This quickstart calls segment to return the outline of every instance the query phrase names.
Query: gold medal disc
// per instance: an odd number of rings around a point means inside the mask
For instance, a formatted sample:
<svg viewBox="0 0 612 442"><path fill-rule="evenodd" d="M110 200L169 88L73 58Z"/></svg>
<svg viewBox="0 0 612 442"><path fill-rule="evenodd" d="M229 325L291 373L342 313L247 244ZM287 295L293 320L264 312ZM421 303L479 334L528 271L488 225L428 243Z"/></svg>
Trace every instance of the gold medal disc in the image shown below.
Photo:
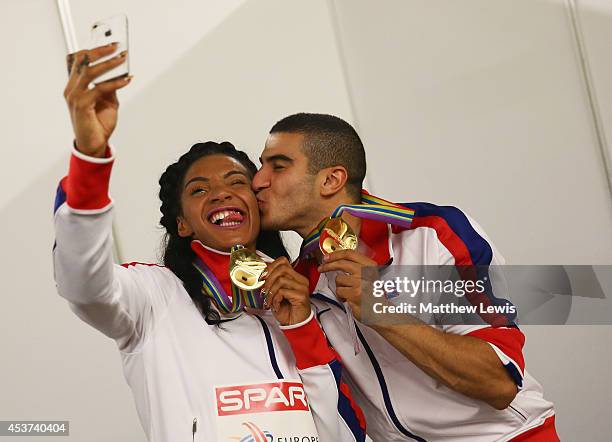
<svg viewBox="0 0 612 442"><path fill-rule="evenodd" d="M325 256L339 250L356 250L359 240L349 225L339 217L335 217L328 220L322 228L319 240L319 246L321 251Z"/></svg>
<svg viewBox="0 0 612 442"><path fill-rule="evenodd" d="M234 285L244 290L255 290L263 286L265 281L259 280L266 270L267 266L263 259L253 252L241 246L233 246L230 258L230 278Z"/></svg>

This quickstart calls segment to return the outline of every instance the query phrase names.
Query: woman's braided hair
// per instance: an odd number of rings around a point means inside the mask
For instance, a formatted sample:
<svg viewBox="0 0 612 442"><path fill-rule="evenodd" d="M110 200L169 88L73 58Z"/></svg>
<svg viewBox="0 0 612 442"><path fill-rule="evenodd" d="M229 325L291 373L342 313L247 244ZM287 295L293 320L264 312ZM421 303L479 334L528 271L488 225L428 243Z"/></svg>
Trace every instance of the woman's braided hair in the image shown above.
<svg viewBox="0 0 612 442"><path fill-rule="evenodd" d="M258 169L245 152L237 150L231 143L227 142L218 143L210 141L194 144L189 151L181 156L178 161L170 165L161 176L159 182L160 186L159 197L161 201L160 210L162 214L160 223L166 230L162 243L163 257L163 264L171 270L182 281L185 288L208 324L217 324L221 322L219 313L211 305L210 298L202 293L203 282L200 274L193 265L196 256L191 247L192 238L185 238L178 235L177 217L182 214L181 202L181 194L184 178L191 165L202 157L219 154L228 156L236 160L244 166L251 180ZM288 256L278 232L261 231L257 241L257 248L273 258L281 256Z"/></svg>

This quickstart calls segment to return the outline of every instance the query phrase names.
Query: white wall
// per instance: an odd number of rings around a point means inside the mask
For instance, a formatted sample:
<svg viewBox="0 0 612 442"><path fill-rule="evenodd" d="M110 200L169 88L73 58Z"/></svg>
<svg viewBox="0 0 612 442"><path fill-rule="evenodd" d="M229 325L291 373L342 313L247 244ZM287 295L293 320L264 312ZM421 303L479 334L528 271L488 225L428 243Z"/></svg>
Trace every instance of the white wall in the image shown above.
<svg viewBox="0 0 612 442"><path fill-rule="evenodd" d="M124 260L154 261L159 243L157 181L162 169L196 141L228 139L257 158L270 125L287 114L301 110L334 113L356 123L368 150L370 188L382 196L405 201L426 201L461 206L479 220L511 263L612 263L612 205L595 139L563 1L559 0L436 0L349 0L221 0L166 2L72 1L77 36L84 43L91 21L125 11L130 19L133 83L121 95L120 123L113 142L119 152L111 189L117 205L117 229ZM4 139L0 169L0 222L5 235L0 263L6 300L0 312L0 392L1 419L70 419L72 441L144 440L114 344L76 318L54 291L50 254L53 238L51 215L55 185L66 169L72 132L61 92L65 84L64 45L54 2L5 0L0 7L0 29L7 68L1 70L0 113ZM610 364L611 327L527 327L527 365L557 405L562 439L604 441L612 428L606 413L612 386L604 371ZM612 62L608 54L612 35L612 9L606 0L578 1L595 87L607 135L612 133Z"/></svg>
<svg viewBox="0 0 612 442"><path fill-rule="evenodd" d="M612 73L612 62L609 49L612 42L612 2L605 0L578 0L577 5L577 14L579 18L591 75L596 102L608 151L608 162L612 161L612 84L610 80Z"/></svg>
<svg viewBox="0 0 612 442"><path fill-rule="evenodd" d="M385 0L373 8L368 0L334 0L342 50L347 68L355 116L368 153L368 175L372 189L383 196L403 201L424 201L461 207L480 222L510 264L612 264L612 201L593 128L564 1L491 0ZM608 440L612 424L605 418L612 394L612 383L605 377L603 368L612 365L612 354L607 350L612 339L612 326L551 327L525 327L527 368L544 386L546 395L556 403L559 430L562 440ZM612 134L610 73L612 69L609 53L612 41L610 5L588 1L579 3L600 104L608 132Z"/></svg>

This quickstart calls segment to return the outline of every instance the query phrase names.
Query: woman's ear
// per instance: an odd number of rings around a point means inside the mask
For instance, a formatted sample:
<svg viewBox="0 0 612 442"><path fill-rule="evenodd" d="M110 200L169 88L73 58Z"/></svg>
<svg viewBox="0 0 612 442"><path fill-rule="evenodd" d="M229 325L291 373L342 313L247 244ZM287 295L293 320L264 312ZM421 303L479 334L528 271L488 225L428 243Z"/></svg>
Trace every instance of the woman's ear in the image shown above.
<svg viewBox="0 0 612 442"><path fill-rule="evenodd" d="M177 230L180 237L189 237L194 234L193 230L189 224L182 216L178 216L177 219Z"/></svg>
<svg viewBox="0 0 612 442"><path fill-rule="evenodd" d="M321 195L325 197L329 197L334 195L341 191L345 188L348 178L348 173L345 167L341 166L335 166L323 169L319 173L323 173L321 184Z"/></svg>

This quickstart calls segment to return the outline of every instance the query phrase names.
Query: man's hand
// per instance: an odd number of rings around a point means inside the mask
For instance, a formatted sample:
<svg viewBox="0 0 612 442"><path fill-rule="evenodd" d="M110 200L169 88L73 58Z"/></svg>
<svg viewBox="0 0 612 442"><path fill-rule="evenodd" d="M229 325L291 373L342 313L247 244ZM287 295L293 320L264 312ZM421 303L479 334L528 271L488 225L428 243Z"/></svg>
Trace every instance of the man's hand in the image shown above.
<svg viewBox="0 0 612 442"><path fill-rule="evenodd" d="M89 64L111 54L116 50L116 45L112 44L78 52L71 55L74 61L71 70L69 79L64 92L64 96L68 105L78 150L87 155L99 157L103 157L110 137L117 123L117 113L119 105L116 94L117 90L129 84L131 77L123 77L107 81L90 88L89 85L98 77L104 73L120 65L126 61L126 51L102 63L93 66Z"/></svg>
<svg viewBox="0 0 612 442"><path fill-rule="evenodd" d="M265 305L271 308L276 318L281 325L293 325L305 321L311 315L311 309L309 287L309 282L307 278L296 272L285 257L281 257L268 265L267 274L264 278L266 282L262 288L262 293L265 297Z"/></svg>
<svg viewBox="0 0 612 442"><path fill-rule="evenodd" d="M488 343L480 339L469 336L462 336L444 332L422 322L418 319L406 314L401 318L402 324L398 326L393 317L382 317L372 327L388 342L412 362L430 376L456 391L467 396L485 401L497 409L503 409L513 400L517 392L516 385L510 377L494 351ZM360 302L362 284L371 284L372 280L364 280L363 267L377 265L374 261L355 251L343 250L328 255L319 269L321 273L339 271L336 281L336 294L338 298L350 304L355 318L361 319ZM385 302L385 298L381 297L379 302ZM375 272L373 276L378 279Z"/></svg>
<svg viewBox="0 0 612 442"><path fill-rule="evenodd" d="M363 267L367 267L378 266L375 261L356 251L352 250L340 250L324 256L324 260L318 269L320 273L325 273L334 271L338 272L336 279L336 295L341 301L345 301L350 304L353 314L357 320L361 320L361 296L362 284L372 284L371 280L364 280Z"/></svg>

